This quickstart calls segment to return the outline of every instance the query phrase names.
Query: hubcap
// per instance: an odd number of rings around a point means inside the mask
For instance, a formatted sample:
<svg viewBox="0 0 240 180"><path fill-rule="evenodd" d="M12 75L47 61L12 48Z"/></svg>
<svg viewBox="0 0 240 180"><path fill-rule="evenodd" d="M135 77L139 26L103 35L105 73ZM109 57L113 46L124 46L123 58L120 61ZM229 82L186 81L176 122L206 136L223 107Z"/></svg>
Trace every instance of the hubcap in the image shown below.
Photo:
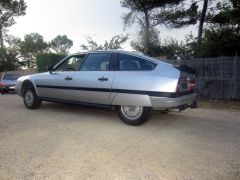
<svg viewBox="0 0 240 180"><path fill-rule="evenodd" d="M121 111L124 116L130 120L135 120L139 118L142 114L143 108L142 106L121 106Z"/></svg>
<svg viewBox="0 0 240 180"><path fill-rule="evenodd" d="M26 103L28 107L32 106L34 99L34 97L32 91L28 90L25 94L24 100L25 98L25 103Z"/></svg>

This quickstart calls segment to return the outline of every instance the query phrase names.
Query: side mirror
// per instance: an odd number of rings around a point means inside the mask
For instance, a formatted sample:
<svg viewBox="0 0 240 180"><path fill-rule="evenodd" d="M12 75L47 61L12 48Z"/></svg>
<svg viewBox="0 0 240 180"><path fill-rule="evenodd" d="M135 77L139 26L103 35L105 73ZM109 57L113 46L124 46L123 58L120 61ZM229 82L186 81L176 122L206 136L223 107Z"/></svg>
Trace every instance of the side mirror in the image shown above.
<svg viewBox="0 0 240 180"><path fill-rule="evenodd" d="M46 67L46 69L51 75L53 70L54 70L52 65L50 65Z"/></svg>

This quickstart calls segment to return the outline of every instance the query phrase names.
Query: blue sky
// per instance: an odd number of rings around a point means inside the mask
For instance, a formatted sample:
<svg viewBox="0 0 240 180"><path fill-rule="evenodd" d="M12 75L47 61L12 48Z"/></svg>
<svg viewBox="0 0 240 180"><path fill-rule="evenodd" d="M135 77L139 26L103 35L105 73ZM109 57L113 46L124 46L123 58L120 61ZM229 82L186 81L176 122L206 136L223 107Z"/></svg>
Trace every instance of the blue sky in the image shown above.
<svg viewBox="0 0 240 180"><path fill-rule="evenodd" d="M101 44L104 40L108 40L113 36L117 34L130 34L130 40L133 39L136 31L136 27L128 28L124 32L121 15L129 10L120 7L120 0L25 0L28 5L26 15L16 19L17 23L10 28L10 34L23 38L25 34L36 32L42 35L46 41L50 41L59 34L61 35L65 34L74 41L74 45L71 50L71 52L75 52L80 51L80 44L85 43L85 35L92 35L96 41ZM180 40L184 39L184 35L188 34L191 30L196 35L196 28L191 27L180 30L169 30L163 27L158 27L160 33L160 37L163 39L167 37L172 37ZM131 49L128 42L123 48L127 50Z"/></svg>

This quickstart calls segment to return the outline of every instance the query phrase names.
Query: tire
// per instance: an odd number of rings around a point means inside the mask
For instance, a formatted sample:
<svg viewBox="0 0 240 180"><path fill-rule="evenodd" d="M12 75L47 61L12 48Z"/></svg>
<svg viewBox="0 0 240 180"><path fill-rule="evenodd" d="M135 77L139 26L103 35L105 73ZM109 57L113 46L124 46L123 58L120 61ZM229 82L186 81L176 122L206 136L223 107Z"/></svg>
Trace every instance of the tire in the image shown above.
<svg viewBox="0 0 240 180"><path fill-rule="evenodd" d="M27 108L30 109L38 109L41 105L42 101L41 100L37 95L34 88L32 87L28 87L24 90L23 99L24 103Z"/></svg>
<svg viewBox="0 0 240 180"><path fill-rule="evenodd" d="M123 122L129 125L137 126L142 124L146 122L148 119L151 112L151 108L150 107L136 106L119 106L117 109L117 111L118 115Z"/></svg>

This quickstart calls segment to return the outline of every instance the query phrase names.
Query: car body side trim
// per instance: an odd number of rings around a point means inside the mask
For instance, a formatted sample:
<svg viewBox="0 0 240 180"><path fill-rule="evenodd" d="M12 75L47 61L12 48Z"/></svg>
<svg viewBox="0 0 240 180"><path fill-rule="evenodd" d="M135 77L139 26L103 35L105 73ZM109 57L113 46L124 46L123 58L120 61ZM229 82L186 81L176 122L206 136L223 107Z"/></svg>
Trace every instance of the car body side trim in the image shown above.
<svg viewBox="0 0 240 180"><path fill-rule="evenodd" d="M173 98L182 96L190 94L192 94L195 92L191 92L187 91L179 93L167 92L149 91L136 90L120 89L115 89L101 88L97 88L79 87L75 87L63 86L59 86L41 85L36 85L37 88L42 88L59 89L77 90L90 91L108 92L122 93L133 94L137 94L153 96L158 97L166 97Z"/></svg>
<svg viewBox="0 0 240 180"><path fill-rule="evenodd" d="M95 107L107 109L111 109L113 107L110 105L103 104L89 103L77 101L68 100L60 99L45 97L41 97L40 96L41 100L51 102L61 103L74 104L86 106L91 107Z"/></svg>

